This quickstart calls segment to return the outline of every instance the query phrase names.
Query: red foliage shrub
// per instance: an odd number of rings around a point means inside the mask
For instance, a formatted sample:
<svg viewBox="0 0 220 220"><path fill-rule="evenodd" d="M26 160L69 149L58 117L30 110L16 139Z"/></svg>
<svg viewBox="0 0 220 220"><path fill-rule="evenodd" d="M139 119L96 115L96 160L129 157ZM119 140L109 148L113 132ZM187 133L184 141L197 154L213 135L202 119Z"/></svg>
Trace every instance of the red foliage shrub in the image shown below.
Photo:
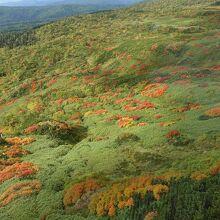
<svg viewBox="0 0 220 220"><path fill-rule="evenodd" d="M165 84L155 83L154 84L150 84L144 88L144 90L141 94L144 96L155 98L163 96L169 87L169 86Z"/></svg>
<svg viewBox="0 0 220 220"><path fill-rule="evenodd" d="M99 64L97 66L91 69L90 70L90 71L95 73L99 71L101 69L102 65L100 64Z"/></svg>
<svg viewBox="0 0 220 220"><path fill-rule="evenodd" d="M209 69L212 71L220 71L220 65L217 65L211 68Z"/></svg>
<svg viewBox="0 0 220 220"><path fill-rule="evenodd" d="M14 145L10 147L4 154L8 156L9 158L13 158L18 157L20 156L29 154L30 152L26 150L22 149L22 147L20 146Z"/></svg>
<svg viewBox="0 0 220 220"><path fill-rule="evenodd" d="M100 115L108 113L108 110L104 109L101 109L97 110L93 113L96 115Z"/></svg>
<svg viewBox="0 0 220 220"><path fill-rule="evenodd" d="M121 104L121 103L133 101L133 98L131 96L127 96L129 97L126 97L122 99L117 100L116 99L115 104Z"/></svg>
<svg viewBox="0 0 220 220"><path fill-rule="evenodd" d="M97 103L93 102L84 102L83 105L84 108L89 108L94 107L98 104Z"/></svg>
<svg viewBox="0 0 220 220"><path fill-rule="evenodd" d="M185 66L179 66L178 65L177 70L181 71L185 71L189 69L189 67Z"/></svg>
<svg viewBox="0 0 220 220"><path fill-rule="evenodd" d="M197 79L198 78L204 78L208 76L208 74L203 73L199 73L195 75Z"/></svg>
<svg viewBox="0 0 220 220"><path fill-rule="evenodd" d="M137 124L139 125L137 126L142 127L148 125L147 123L143 122Z"/></svg>
<svg viewBox="0 0 220 220"><path fill-rule="evenodd" d="M159 114L158 114L154 115L155 120L156 119L159 119L163 117L163 115Z"/></svg>
<svg viewBox="0 0 220 220"><path fill-rule="evenodd" d="M57 81L57 79L52 79L48 82L47 83L48 88L49 87L56 83Z"/></svg>
<svg viewBox="0 0 220 220"><path fill-rule="evenodd" d="M59 99L55 102L59 105L63 105L62 104L64 101L64 99L60 98L62 99Z"/></svg>
<svg viewBox="0 0 220 220"><path fill-rule="evenodd" d="M76 81L78 78L79 77L73 76L71 78L72 81Z"/></svg>
<svg viewBox="0 0 220 220"><path fill-rule="evenodd" d="M201 44L200 44L193 44L192 46L200 48L205 46Z"/></svg>
<svg viewBox="0 0 220 220"><path fill-rule="evenodd" d="M168 139L172 139L172 138L180 136L180 132L177 130L173 130L169 132L166 134L166 136Z"/></svg>
<svg viewBox="0 0 220 220"><path fill-rule="evenodd" d="M35 132L39 129L39 125L35 124L33 125L32 125L24 130L25 135L26 134L30 134Z"/></svg>
<svg viewBox="0 0 220 220"><path fill-rule="evenodd" d="M113 72L113 70L106 70L102 72L102 75L111 75Z"/></svg>
<svg viewBox="0 0 220 220"><path fill-rule="evenodd" d="M162 83L170 79L170 77L169 76L165 76L163 77L158 77L153 80L157 83Z"/></svg>
<svg viewBox="0 0 220 220"><path fill-rule="evenodd" d="M109 47L111 48L105 48L104 50L109 52L110 51L111 51L115 48Z"/></svg>
<svg viewBox="0 0 220 220"><path fill-rule="evenodd" d="M137 106L133 106L132 104L125 105L124 108L126 111L130 112L138 110L153 108L155 108L155 105L152 103L148 101L143 101L133 100L133 103Z"/></svg>
<svg viewBox="0 0 220 220"><path fill-rule="evenodd" d="M17 178L28 176L33 174L37 172L38 170L37 166L36 166L29 162L22 162L20 163L16 163L12 165L7 167L1 171L0 172L0 184L7 180L12 178L15 177L19 177Z"/></svg>
<svg viewBox="0 0 220 220"><path fill-rule="evenodd" d="M12 165L18 162L20 162L20 159L18 158L10 158L6 160L2 159L0 159L0 171L4 169L8 166Z"/></svg>
<svg viewBox="0 0 220 220"><path fill-rule="evenodd" d="M210 174L214 176L215 175L219 174L220 172L220 164L216 166L211 168L210 170Z"/></svg>
<svg viewBox="0 0 220 220"><path fill-rule="evenodd" d="M159 48L158 44L153 44L150 49L151 51L155 51Z"/></svg>
<svg viewBox="0 0 220 220"><path fill-rule="evenodd" d="M83 81L84 80L85 81L89 81L95 78L95 75L91 75L84 77Z"/></svg>
<svg viewBox="0 0 220 220"><path fill-rule="evenodd" d="M32 82L31 87L31 92L34 93L36 92L37 86L36 82L34 82L36 81Z"/></svg>

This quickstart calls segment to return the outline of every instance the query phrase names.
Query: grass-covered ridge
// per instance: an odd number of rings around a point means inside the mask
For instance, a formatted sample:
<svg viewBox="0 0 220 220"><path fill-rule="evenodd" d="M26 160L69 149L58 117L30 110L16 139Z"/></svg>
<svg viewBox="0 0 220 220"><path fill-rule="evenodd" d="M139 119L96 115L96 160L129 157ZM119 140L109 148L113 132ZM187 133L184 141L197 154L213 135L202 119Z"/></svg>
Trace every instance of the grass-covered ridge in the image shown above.
<svg viewBox="0 0 220 220"><path fill-rule="evenodd" d="M220 34L219 25L220 18L219 7L212 1L199 0L190 5L184 0L178 1L165 0L124 9L68 18L36 29L31 33L34 39L31 45L15 47L13 50L6 47L0 49L0 130L4 137L0 139L0 218L5 220L12 219L20 220L33 219L103 219L141 219L147 214L156 219L170 219L170 214L175 219L208 219L217 219L219 199L219 149L220 111L219 86ZM174 197L179 209L174 211L173 201ZM196 213L191 212L195 207L199 207ZM10 192L15 192L13 198L9 197ZM176 195L183 196L185 203ZM100 196L105 198L98 203ZM18 135L18 139L9 139ZM173 175L177 180L170 179Z"/></svg>

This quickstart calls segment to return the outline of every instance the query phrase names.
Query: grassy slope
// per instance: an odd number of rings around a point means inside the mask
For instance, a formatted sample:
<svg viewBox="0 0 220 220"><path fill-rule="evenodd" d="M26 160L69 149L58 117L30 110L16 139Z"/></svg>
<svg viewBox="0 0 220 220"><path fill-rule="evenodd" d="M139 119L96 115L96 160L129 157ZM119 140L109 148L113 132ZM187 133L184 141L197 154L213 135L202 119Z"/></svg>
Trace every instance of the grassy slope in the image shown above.
<svg viewBox="0 0 220 220"><path fill-rule="evenodd" d="M46 136L34 136L37 142L25 147L33 153L21 159L32 162L41 168L35 177L43 182L43 188L38 195L16 200L0 210L1 220L14 219L18 220L37 219L41 213L49 211L53 213L46 219L78 219L77 216L65 214L62 203L63 191L55 192L53 186L60 181L64 182L65 186L89 176L104 176L111 180L121 179L126 177L149 173L177 172L190 173L199 170L205 170L218 162L220 153L219 148L220 142L219 137L220 121L219 117L200 120L202 115L208 110L219 105L219 70L213 67L219 65L220 54L219 49L220 36L219 31L219 8L207 8L204 4L190 7L179 5L175 9L162 7L158 4L150 6L136 7L129 9L70 18L37 29L36 34L38 41L35 45L13 49L0 49L0 69L6 76L0 78L0 92L2 106L0 112L0 125L6 135L22 134L23 130L33 124L50 119L68 122L71 126L78 123L88 128L88 137L75 145L60 145L57 141ZM161 77L165 77L164 83L169 86L167 92L159 98L151 98L140 95L147 84L160 81ZM130 95L133 99L141 101L148 100L155 104L156 108L146 109L130 112L126 112L123 107L131 101L120 103L114 102ZM142 117L129 128L119 128L116 121L106 122L107 118L118 114L124 116L132 116L137 115ZM175 146L167 142L166 134L172 130L179 130L190 143L184 146ZM132 133L139 137L140 141L125 141L119 145L116 138L124 133ZM185 106L189 103L199 104L200 108L177 113L177 108ZM19 180L15 178L0 185L0 191ZM90 113L100 109L106 109L107 113L100 115L91 115ZM76 122L70 117L79 112L82 118ZM78 97L78 101L71 103L65 100L71 97ZM96 102L96 107L84 107L87 102ZM34 81L37 85L37 91L31 92ZM56 79L56 84L47 85L51 79ZM36 104L43 106L40 111L35 109ZM160 122L170 122L164 127L160 126ZM159 114L163 116L159 120L154 117ZM145 126L137 126L142 122L146 122ZM14 103L4 106L13 99ZM42 84L37 80L43 80Z"/></svg>

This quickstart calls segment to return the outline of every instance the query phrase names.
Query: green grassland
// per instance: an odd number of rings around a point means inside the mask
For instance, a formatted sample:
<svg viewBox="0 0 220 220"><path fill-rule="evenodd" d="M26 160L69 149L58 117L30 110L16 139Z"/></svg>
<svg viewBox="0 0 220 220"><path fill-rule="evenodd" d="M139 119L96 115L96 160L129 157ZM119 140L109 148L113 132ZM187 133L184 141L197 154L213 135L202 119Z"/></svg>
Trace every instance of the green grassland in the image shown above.
<svg viewBox="0 0 220 220"><path fill-rule="evenodd" d="M99 217L89 214L87 210L77 211L65 210L63 203L64 192L71 184L90 178L105 179L109 184L139 175L160 175L166 173L180 173L185 176L200 171L206 171L219 163L220 151L220 113L212 115L206 113L215 108L220 109L220 13L219 6L212 5L213 1L190 1L195 3L190 5L185 1L164 0L148 4L144 3L130 8L71 17L32 30L36 40L30 45L17 47L10 49L6 47L0 48L0 127L4 137L18 136L25 137L33 137L36 141L23 147L32 153L22 157L22 161L31 162L39 167L39 171L27 179L39 179L42 183L42 190L28 197L18 198L0 209L0 220L25 220L44 219L51 220L66 219L110 219L106 217ZM29 127L46 121L55 121L64 122L76 129L74 134L80 137L75 139L61 138L54 136L48 130L29 134L23 132ZM157 97L144 95L145 87L152 84L167 89ZM13 178L0 184L0 193L13 184L26 179ZM176 139L169 140L167 134L171 131L178 131L181 135ZM122 119L130 120L124 127L119 125ZM144 101L154 105L151 107L142 107ZM120 220L125 218L119 215L113 218ZM42 217L42 213L47 213L47 218Z"/></svg>

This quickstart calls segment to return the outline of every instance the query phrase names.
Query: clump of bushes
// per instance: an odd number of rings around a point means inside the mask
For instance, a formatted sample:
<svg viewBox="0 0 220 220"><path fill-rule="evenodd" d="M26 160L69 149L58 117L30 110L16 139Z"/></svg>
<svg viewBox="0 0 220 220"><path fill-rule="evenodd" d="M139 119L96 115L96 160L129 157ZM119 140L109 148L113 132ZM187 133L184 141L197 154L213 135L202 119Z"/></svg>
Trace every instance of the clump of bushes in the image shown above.
<svg viewBox="0 0 220 220"><path fill-rule="evenodd" d="M199 119L200 120L206 120L215 118L220 117L220 107L215 107L205 112L205 114L200 116Z"/></svg>
<svg viewBox="0 0 220 220"><path fill-rule="evenodd" d="M179 132L181 131L176 130L172 130L170 131L166 134L166 137L169 144L171 144L175 146L183 146L187 145L192 141L189 139L184 135Z"/></svg>
<svg viewBox="0 0 220 220"><path fill-rule="evenodd" d="M140 139L137 135L130 133L123 133L121 134L117 137L116 142L118 145L122 145L123 143L130 142L136 142L140 140Z"/></svg>
<svg viewBox="0 0 220 220"><path fill-rule="evenodd" d="M25 130L26 134L27 133L31 130L31 132L42 135L47 135L53 139L56 139L62 143L67 143L71 144L79 142L83 139L87 137L87 130L86 128L82 126L77 126L79 125L72 127L67 124L67 123L56 121L44 121L46 122L41 122L36 125L33 126L26 129Z"/></svg>

